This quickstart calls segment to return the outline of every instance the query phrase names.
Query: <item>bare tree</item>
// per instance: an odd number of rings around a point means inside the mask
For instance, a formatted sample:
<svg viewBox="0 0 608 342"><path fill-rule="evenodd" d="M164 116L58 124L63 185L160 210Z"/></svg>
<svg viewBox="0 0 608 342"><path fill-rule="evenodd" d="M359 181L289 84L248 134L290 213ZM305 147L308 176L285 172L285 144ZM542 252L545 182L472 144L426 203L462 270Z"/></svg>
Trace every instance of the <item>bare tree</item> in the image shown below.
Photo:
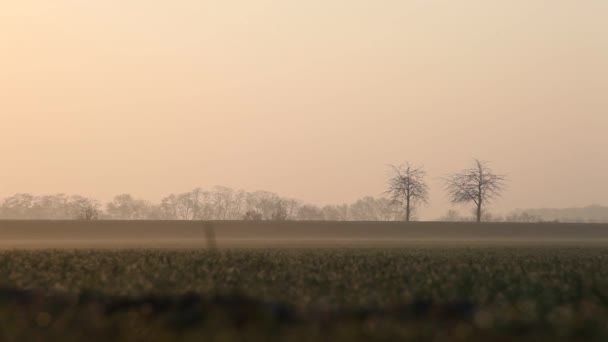
<svg viewBox="0 0 608 342"><path fill-rule="evenodd" d="M276 204L276 207L274 211L271 215L271 220L276 221L286 221L288 218L288 212L286 207L282 200L278 200Z"/></svg>
<svg viewBox="0 0 608 342"><path fill-rule="evenodd" d="M418 205L428 203L428 192L429 188L424 179L426 173L422 167L413 166L407 162L398 166L390 165L391 170L388 182L388 190L384 193L388 194L393 203L401 205L405 207L405 219L408 223Z"/></svg>
<svg viewBox="0 0 608 342"><path fill-rule="evenodd" d="M297 214L297 219L305 221L324 221L325 219L323 211L318 207L314 205L306 204L299 207Z"/></svg>
<svg viewBox="0 0 608 342"><path fill-rule="evenodd" d="M106 217L111 219L132 220L136 220L149 219L154 216L153 211L153 205L145 200L137 199L129 194L121 194L114 197L113 201L106 204Z"/></svg>
<svg viewBox="0 0 608 342"><path fill-rule="evenodd" d="M71 196L71 201L73 206L74 214L74 218L81 220L90 221L99 219L100 209L99 211L100 205L96 200L83 197L78 195Z"/></svg>
<svg viewBox="0 0 608 342"><path fill-rule="evenodd" d="M323 212L324 219L327 221L347 221L349 217L349 206L345 204L340 205L327 205L321 208Z"/></svg>
<svg viewBox="0 0 608 342"><path fill-rule="evenodd" d="M400 208L394 204L391 200L384 198L375 198L370 196L366 196L358 200L350 205L348 210L350 218L355 221L395 221L402 220L403 216Z"/></svg>
<svg viewBox="0 0 608 342"><path fill-rule="evenodd" d="M496 174L487 166L488 162L474 159L473 166L458 173L450 175L444 178L446 192L451 196L451 202L456 204L473 202L475 205L475 214L477 222L481 222L483 212L483 208L493 200L500 197L505 187L506 180L506 176Z"/></svg>
<svg viewBox="0 0 608 342"><path fill-rule="evenodd" d="M260 221L263 219L262 214L257 212L253 210L249 210L251 211L247 211L243 216L243 220L246 221Z"/></svg>

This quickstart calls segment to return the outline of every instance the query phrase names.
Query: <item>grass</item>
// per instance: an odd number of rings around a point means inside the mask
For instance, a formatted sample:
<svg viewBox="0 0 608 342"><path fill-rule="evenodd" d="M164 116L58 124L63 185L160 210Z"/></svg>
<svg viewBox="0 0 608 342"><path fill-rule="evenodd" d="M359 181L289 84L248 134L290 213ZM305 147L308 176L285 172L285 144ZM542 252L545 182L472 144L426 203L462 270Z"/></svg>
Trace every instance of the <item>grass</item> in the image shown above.
<svg viewBox="0 0 608 342"><path fill-rule="evenodd" d="M8 290L0 291L0 340L80 340L85 337L90 340L199 340L203 338L218 340L398 340L404 338L422 340L605 340L608 336L608 247L422 247L363 249L322 249L220 250L215 252L200 250L150 250L0 251L0 286Z"/></svg>

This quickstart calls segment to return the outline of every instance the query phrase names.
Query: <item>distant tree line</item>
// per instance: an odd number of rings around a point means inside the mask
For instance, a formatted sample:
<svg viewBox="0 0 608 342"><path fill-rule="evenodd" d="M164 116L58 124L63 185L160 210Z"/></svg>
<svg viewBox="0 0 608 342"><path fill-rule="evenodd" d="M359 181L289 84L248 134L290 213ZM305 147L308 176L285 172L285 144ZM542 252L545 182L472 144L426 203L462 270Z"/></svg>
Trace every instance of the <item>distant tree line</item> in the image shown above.
<svg viewBox="0 0 608 342"><path fill-rule="evenodd" d="M94 199L78 195L57 194L36 196L29 194L16 194L0 202L0 219L67 219L90 220L105 219L128 220L266 220L280 221L291 220L336 221L409 221L415 219L418 208L429 202L429 187L425 181L426 173L423 167L407 163L397 166L390 165L386 190L383 197L367 196L349 204L317 206L265 191L248 192L218 185L210 190L197 188L187 192L167 195L158 203L136 198L129 194L121 194L114 197L112 201L104 205ZM470 168L443 177L446 192L453 204L472 204L472 215L463 215L452 209L435 221L464 222L556 222L608 222L608 208L594 206L585 208L557 209L517 210L505 216L496 216L489 212L488 205L494 200L500 197L505 188L506 177L495 173L488 166L487 162L475 159Z"/></svg>
<svg viewBox="0 0 608 342"><path fill-rule="evenodd" d="M536 218L542 221L580 223L608 223L608 206L592 205L590 206L575 208L552 208L530 209L520 209L516 210L511 214L519 217L523 216Z"/></svg>
<svg viewBox="0 0 608 342"><path fill-rule="evenodd" d="M85 220L106 219L129 220L276 220L363 221L403 221L403 213L399 207L386 198L364 197L350 204L318 206L287 198L265 191L248 192L219 186L209 190L198 188L188 192L167 195L157 204L126 194L116 195L112 201L102 206L97 200L77 195L71 196L61 194L36 196L29 194L16 194L3 200L0 206L0 219L74 219Z"/></svg>
<svg viewBox="0 0 608 342"><path fill-rule="evenodd" d="M93 220L101 218L101 205L96 200L77 195L70 196L63 194L36 196L29 194L16 194L8 198L4 199L0 208L0 218L7 219L70 219Z"/></svg>
<svg viewBox="0 0 608 342"><path fill-rule="evenodd" d="M77 195L58 194L37 196L29 194L16 194L4 200L0 207L0 219L72 219L87 220L106 219L129 220L271 220L276 221L293 220L344 221L409 221L413 219L419 206L428 203L428 194L429 188L425 181L426 171L422 168L406 163L399 166L391 166L386 197L364 197L350 204L318 206L287 198L265 191L250 192L219 186L209 190L198 188L188 192L168 195L161 199L160 203L154 203L125 194L118 195L109 203L103 205L97 200ZM492 200L499 196L503 188L505 177L494 174L484 162L475 159L473 168L445 177L446 189L454 203L475 203L476 221L481 221L485 207Z"/></svg>

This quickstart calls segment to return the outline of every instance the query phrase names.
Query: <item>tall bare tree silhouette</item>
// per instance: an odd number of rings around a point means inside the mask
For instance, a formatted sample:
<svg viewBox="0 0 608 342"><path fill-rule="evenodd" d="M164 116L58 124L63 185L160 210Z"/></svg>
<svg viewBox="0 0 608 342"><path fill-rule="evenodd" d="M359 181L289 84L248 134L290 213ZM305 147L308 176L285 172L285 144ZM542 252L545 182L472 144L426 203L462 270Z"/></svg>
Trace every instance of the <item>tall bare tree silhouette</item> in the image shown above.
<svg viewBox="0 0 608 342"><path fill-rule="evenodd" d="M404 206L405 210L405 220L409 222L418 205L428 203L428 192L429 188L424 179L426 174L424 167L412 166L408 161L403 164L398 166L390 165L390 176L388 182L388 188L386 192L394 203Z"/></svg>
<svg viewBox="0 0 608 342"><path fill-rule="evenodd" d="M488 167L488 162L474 159L472 167L450 175L444 178L445 188L453 203L468 203L473 202L475 205L476 222L481 222L483 208L492 201L501 196L507 180L506 176L495 174L492 169Z"/></svg>

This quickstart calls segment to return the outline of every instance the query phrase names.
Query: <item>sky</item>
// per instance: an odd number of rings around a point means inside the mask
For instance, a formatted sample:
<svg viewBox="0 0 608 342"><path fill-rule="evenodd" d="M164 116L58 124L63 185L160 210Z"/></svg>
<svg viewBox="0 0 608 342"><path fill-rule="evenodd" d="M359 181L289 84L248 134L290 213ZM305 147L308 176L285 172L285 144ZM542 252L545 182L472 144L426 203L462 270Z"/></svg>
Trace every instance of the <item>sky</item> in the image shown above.
<svg viewBox="0 0 608 342"><path fill-rule="evenodd" d="M382 0L188 0L172 1L150 0L24 0L0 2L0 197L19 192L42 193L79 193L106 201L124 191L156 202L169 193L222 185L249 190L263 189L318 204L351 202L364 195L382 195L389 165L406 161L426 167L431 193L430 204L420 210L422 219L434 219L452 208L442 190L441 177L467 167L473 158L491 161L491 167L511 180L503 198L490 208L496 213L517 208L566 207L608 203L608 0L531 0Z"/></svg>

